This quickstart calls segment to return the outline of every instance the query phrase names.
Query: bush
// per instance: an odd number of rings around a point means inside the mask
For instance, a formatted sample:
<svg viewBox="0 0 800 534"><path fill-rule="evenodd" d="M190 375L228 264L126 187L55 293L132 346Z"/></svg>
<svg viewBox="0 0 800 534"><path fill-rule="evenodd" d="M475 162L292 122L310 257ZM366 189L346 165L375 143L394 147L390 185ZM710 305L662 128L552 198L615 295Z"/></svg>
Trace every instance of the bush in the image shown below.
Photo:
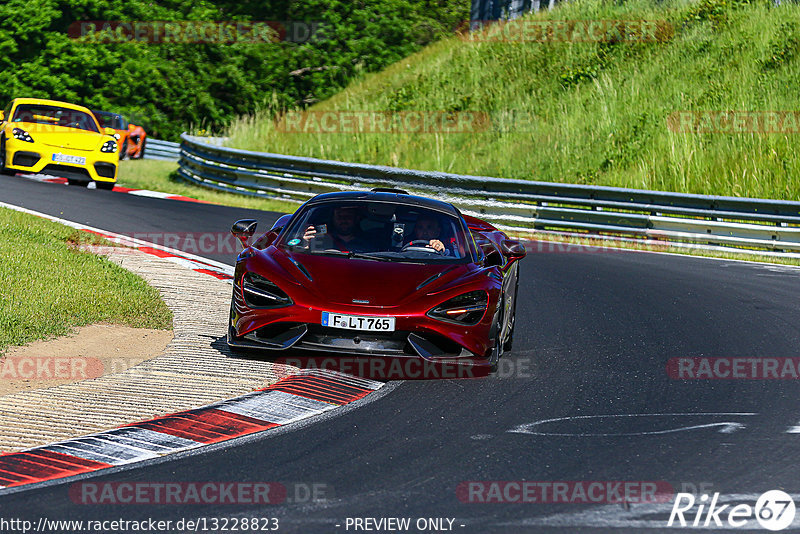
<svg viewBox="0 0 800 534"><path fill-rule="evenodd" d="M175 140L180 132L192 126L217 132L235 116L250 112L266 101L279 108L303 106L328 97L361 73L378 70L444 35L468 17L469 4L465 1L435 0L379 0L339 1L305 0L272 3L265 7L262 1L212 1L172 0L157 2L142 0L11 0L0 6L0 69L5 75L0 89L3 105L12 98L26 96L59 99L126 114L132 122L143 125L153 137ZM141 42L114 42L110 39L73 39L68 33L77 21L304 21L321 23L322 30L309 42L210 44L149 44Z"/></svg>

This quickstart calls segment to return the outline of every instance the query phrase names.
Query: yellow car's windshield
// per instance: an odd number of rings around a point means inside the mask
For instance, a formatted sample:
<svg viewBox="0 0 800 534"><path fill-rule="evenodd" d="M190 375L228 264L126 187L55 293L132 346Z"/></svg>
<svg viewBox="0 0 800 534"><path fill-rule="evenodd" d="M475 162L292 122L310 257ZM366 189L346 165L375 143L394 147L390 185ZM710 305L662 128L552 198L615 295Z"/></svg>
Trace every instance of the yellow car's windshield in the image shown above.
<svg viewBox="0 0 800 534"><path fill-rule="evenodd" d="M93 117L85 112L62 107L45 105L27 104L21 104L16 109L11 122L20 122L72 128L94 132L100 132Z"/></svg>

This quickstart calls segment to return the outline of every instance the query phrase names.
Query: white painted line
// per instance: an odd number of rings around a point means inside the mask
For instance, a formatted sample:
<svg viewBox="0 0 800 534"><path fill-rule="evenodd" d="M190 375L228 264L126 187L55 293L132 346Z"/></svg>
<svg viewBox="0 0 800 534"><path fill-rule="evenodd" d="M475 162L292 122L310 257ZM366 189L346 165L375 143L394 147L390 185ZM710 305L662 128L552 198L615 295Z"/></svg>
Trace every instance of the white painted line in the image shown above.
<svg viewBox="0 0 800 534"><path fill-rule="evenodd" d="M199 442L180 437L143 428L132 426L96 434L98 438L117 440L117 442L140 448L158 453L169 452L187 449L203 445Z"/></svg>
<svg viewBox="0 0 800 534"><path fill-rule="evenodd" d="M88 436L59 443L59 445L71 448L80 451L86 451L108 457L115 460L115 465L159 457L159 455L153 452L127 446L120 443L116 443L108 440L100 439L96 436Z"/></svg>
<svg viewBox="0 0 800 534"><path fill-rule="evenodd" d="M332 406L337 406L326 402L305 397L281 391L269 391L269 396L279 403L284 403L302 409L317 411L326 411Z"/></svg>
<svg viewBox="0 0 800 534"><path fill-rule="evenodd" d="M110 236L117 240L122 244L132 243L137 246L143 246L166 252L181 257L193 260L203 265L212 267L216 270L232 277L234 273L234 268L226 264L158 244L127 236L106 230L100 229L72 221L56 217L50 215L3 202L0 202L0 206L20 212L29 214L44 218L74 228L82 230L86 230Z"/></svg>
<svg viewBox="0 0 800 534"><path fill-rule="evenodd" d="M176 195L170 193L166 193L147 190L132 190L125 193L129 194L139 196L154 198L168 199Z"/></svg>
<svg viewBox="0 0 800 534"><path fill-rule="evenodd" d="M119 436L108 436L101 434L97 434L93 436L93 443L101 442L106 443L115 447L122 447L127 450L135 451L142 455L143 460L144 459L157 456L159 451L155 451L150 447L145 447L142 443ZM168 448L163 450L167 452L171 452Z"/></svg>
<svg viewBox="0 0 800 534"><path fill-rule="evenodd" d="M19 176L23 178L29 179L33 181L51 183L61 183L60 180L64 180L63 185L67 185L66 179L44 174L20 174ZM54 181L58 179L60 181Z"/></svg>
<svg viewBox="0 0 800 534"><path fill-rule="evenodd" d="M712 423L698 424L665 429L628 432L621 431L617 432L585 432L577 430L573 432L561 431L549 432L545 430L536 430L537 427L551 423L576 422L580 421L604 419L649 418L685 418L747 416L754 416L758 413L677 413L633 414L615 414L580 416L573 416L548 419L522 424L506 432L544 436L596 437L658 435L707 428L720 427L719 433L732 433L745 427L743 423L728 421L716 421Z"/></svg>
<svg viewBox="0 0 800 534"><path fill-rule="evenodd" d="M127 462L122 462L112 457L86 450L83 450L75 447L69 446L68 442L62 442L41 447L33 450L45 450L62 453L66 455L109 464L114 465L122 465Z"/></svg>
<svg viewBox="0 0 800 534"><path fill-rule="evenodd" d="M162 258L163 259L177 264L183 267L188 268L192 270L199 269L206 269L209 267L194 261L179 257L171 256Z"/></svg>
<svg viewBox="0 0 800 534"><path fill-rule="evenodd" d="M267 422L283 425L304 419L339 406L322 402L315 408L300 407L286 402L287 396L296 397L293 395L278 391L268 391L261 394L243 399L238 399L224 403L215 408Z"/></svg>
<svg viewBox="0 0 800 534"><path fill-rule="evenodd" d="M180 196L173 193L167 193L154 191L143 189L131 189L122 193L147 197L169 199ZM34 181L60 184L67 185L66 178L43 174L20 174L19 177L25 178ZM96 185L94 182L90 182L85 186L90 189L96 189ZM114 185L118 185L116 181Z"/></svg>

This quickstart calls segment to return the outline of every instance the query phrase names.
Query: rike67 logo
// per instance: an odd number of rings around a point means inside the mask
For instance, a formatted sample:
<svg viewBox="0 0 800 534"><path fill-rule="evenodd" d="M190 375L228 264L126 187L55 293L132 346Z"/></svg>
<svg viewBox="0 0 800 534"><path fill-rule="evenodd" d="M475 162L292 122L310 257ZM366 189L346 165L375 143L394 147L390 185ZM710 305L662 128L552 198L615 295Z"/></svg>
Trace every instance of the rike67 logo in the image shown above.
<svg viewBox="0 0 800 534"><path fill-rule="evenodd" d="M781 490L770 490L759 496L754 506L744 503L734 503L720 504L720 493L714 493L710 500L708 494L703 494L697 500L692 493L677 493L667 526L674 526L696 528L757 528L755 521L767 530L778 531L785 529L793 523L796 511L795 504L791 496Z"/></svg>

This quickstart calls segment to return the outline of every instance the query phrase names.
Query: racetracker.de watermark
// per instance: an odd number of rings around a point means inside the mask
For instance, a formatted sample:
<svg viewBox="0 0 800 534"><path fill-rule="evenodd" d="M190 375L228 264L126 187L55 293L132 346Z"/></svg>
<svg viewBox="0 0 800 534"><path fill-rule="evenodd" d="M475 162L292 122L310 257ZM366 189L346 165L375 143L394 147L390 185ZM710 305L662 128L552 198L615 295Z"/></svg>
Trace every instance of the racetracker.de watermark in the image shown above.
<svg viewBox="0 0 800 534"><path fill-rule="evenodd" d="M121 245L138 247L140 241L192 254L231 255L237 254L241 248L240 242L229 232L123 232L114 237L105 237L108 241ZM101 252L107 249L103 245L82 245L82 249Z"/></svg>
<svg viewBox="0 0 800 534"><path fill-rule="evenodd" d="M104 362L97 358L87 357L19 356L10 355L0 359L0 380L81 380L99 377L105 373Z"/></svg>
<svg viewBox="0 0 800 534"><path fill-rule="evenodd" d="M480 111L374 111L366 110L362 111L348 110L312 111L290 111L280 116L275 123L275 128L278 132L285 133L337 134L346 133L406 133L411 134L426 133L447 134L488 132L497 126L491 113Z"/></svg>
<svg viewBox="0 0 800 534"><path fill-rule="evenodd" d="M496 378L520 379L531 378L537 374L534 360L526 357L508 358L501 358L495 372L491 372L486 360L469 358L445 361L430 361L415 356L405 357L363 356L329 356L325 357L305 356L292 356L275 359L275 363L306 369L322 369L341 372L375 380L426 380L483 378L490 375Z"/></svg>
<svg viewBox="0 0 800 534"><path fill-rule="evenodd" d="M666 481L539 481L521 480L519 481L462 481L456 488L457 499L464 503L501 503L548 504L557 503L582 504L660 503L671 501L674 494L673 487Z"/></svg>
<svg viewBox="0 0 800 534"><path fill-rule="evenodd" d="M543 20L516 19L505 21L471 21L467 27L472 31L461 30L459 34L462 40L475 43L496 42L525 43L620 43L665 42L671 40L675 33L674 25L665 20L625 20L605 19L583 20Z"/></svg>
<svg viewBox="0 0 800 534"><path fill-rule="evenodd" d="M73 503L83 505L184 505L193 504L206 505L277 504L284 503L287 498L287 488L283 484L275 482L220 482L216 481L196 482L135 482L75 482L69 488L69 497Z"/></svg>
<svg viewBox="0 0 800 534"><path fill-rule="evenodd" d="M631 252L631 249L623 247L617 242L612 241L608 244L604 243L602 239L598 237L596 244L586 243L578 243L566 241L554 241L534 239L526 240L524 244L528 254L535 253L557 253L576 254L580 253L593 254L618 253Z"/></svg>
<svg viewBox="0 0 800 534"><path fill-rule="evenodd" d="M23 356L11 354L0 359L0 380L46 381L51 380L66 380L73 381L90 379L109 374L119 373L141 363L141 358L121 358L117 357L104 360L95 357L83 356Z"/></svg>
<svg viewBox="0 0 800 534"><path fill-rule="evenodd" d="M670 131L678 133L689 133L702 134L711 133L744 134L748 133L763 134L795 134L800 133L800 111L774 110L751 111L733 110L705 110L703 111L676 111L670 114L667 120L667 125Z"/></svg>
<svg viewBox="0 0 800 534"><path fill-rule="evenodd" d="M666 368L668 376L673 379L717 379L730 380L734 379L755 380L775 380L800 379L800 357L679 357L669 359Z"/></svg>
<svg viewBox="0 0 800 534"><path fill-rule="evenodd" d="M541 122L534 113L523 110L508 109L492 111L470 110L455 111L433 110L410 110L398 111L376 110L321 110L291 111L276 117L274 124L276 131L289 134L474 134L490 132L497 133L531 133L541 126Z"/></svg>
<svg viewBox="0 0 800 534"><path fill-rule="evenodd" d="M91 43L119 43L134 42L152 44L217 44L290 42L303 43L319 39L324 30L324 23L315 21L111 21L76 21L69 25L67 33L70 38Z"/></svg>

